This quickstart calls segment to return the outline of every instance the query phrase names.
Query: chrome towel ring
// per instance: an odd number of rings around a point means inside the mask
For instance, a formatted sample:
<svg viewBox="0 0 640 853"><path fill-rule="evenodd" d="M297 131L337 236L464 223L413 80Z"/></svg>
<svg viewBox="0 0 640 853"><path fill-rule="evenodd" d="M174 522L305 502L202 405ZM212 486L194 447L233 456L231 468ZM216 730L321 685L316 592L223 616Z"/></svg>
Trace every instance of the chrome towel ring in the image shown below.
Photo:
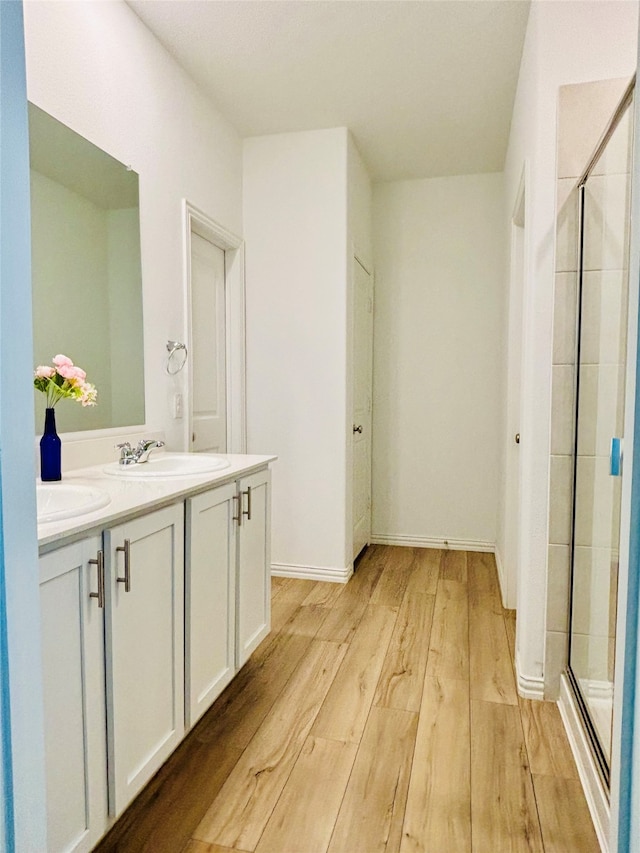
<svg viewBox="0 0 640 853"><path fill-rule="evenodd" d="M166 348L169 354L167 360L166 371L168 375L175 375L181 371L186 363L188 355L187 348L185 344L181 342L168 340L166 346Z"/></svg>

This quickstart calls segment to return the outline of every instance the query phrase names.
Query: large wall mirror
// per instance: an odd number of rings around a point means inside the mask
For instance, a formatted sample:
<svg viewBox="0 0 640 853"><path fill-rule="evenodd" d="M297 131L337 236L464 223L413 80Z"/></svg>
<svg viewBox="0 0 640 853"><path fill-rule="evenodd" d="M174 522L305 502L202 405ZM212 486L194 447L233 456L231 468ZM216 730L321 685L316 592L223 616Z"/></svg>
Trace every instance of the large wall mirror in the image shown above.
<svg viewBox="0 0 640 853"><path fill-rule="evenodd" d="M49 364L56 354L64 353L87 372L87 379L98 387L98 405L87 409L72 401L61 400L55 411L59 431L70 432L131 426L144 424L143 330L138 175L36 106L29 104L30 135L34 365ZM41 429L44 418L45 396L36 391L36 428Z"/></svg>

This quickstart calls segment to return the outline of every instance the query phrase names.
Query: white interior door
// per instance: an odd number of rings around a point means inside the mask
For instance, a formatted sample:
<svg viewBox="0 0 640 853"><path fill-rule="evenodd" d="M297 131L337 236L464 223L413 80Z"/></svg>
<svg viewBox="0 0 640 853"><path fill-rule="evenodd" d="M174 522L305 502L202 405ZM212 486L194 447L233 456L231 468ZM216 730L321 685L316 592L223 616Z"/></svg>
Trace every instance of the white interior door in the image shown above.
<svg viewBox="0 0 640 853"><path fill-rule="evenodd" d="M191 233L191 384L190 451L224 453L227 449L226 327L225 264L225 251L197 234Z"/></svg>
<svg viewBox="0 0 640 853"><path fill-rule="evenodd" d="M353 261L354 303L353 344L353 480L353 559L370 542L371 534L371 423L373 332L373 286L370 274L355 257Z"/></svg>

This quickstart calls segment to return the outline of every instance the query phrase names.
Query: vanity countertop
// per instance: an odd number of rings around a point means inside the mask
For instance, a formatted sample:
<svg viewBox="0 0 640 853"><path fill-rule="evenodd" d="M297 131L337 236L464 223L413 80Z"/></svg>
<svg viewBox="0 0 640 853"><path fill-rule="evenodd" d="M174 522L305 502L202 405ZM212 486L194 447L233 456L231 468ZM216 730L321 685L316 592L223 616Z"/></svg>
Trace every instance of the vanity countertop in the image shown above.
<svg viewBox="0 0 640 853"><path fill-rule="evenodd" d="M278 457L270 455L216 454L230 461L230 466L216 472L148 479L122 478L105 474L103 464L76 470L63 474L62 483L84 485L98 487L107 493L111 500L107 506L92 512L61 520L38 524L38 541L41 554L65 542L70 542L98 532L123 520L183 500L188 497L235 480L264 468Z"/></svg>

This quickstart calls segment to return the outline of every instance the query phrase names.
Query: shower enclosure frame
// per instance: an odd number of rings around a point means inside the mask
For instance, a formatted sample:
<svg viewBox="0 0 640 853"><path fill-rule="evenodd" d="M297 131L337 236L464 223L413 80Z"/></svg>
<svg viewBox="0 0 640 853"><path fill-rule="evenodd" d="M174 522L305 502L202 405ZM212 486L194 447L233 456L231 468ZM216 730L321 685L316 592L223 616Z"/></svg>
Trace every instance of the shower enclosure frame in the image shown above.
<svg viewBox="0 0 640 853"><path fill-rule="evenodd" d="M578 193L578 219L577 223L578 241L578 270L576 312L576 338L574 392L574 421L571 522L569 604L569 625L566 675L581 718L590 748L607 796L609 798L611 783L611 768L578 680L571 663L571 654L573 638L575 563L575 541L578 439L578 412L580 388L580 371L582 316L582 302L585 270L584 263L585 186L588 179L620 123L626 111L633 102L635 86L635 75L627 87L603 134L576 185ZM613 682L615 692L616 674L614 669ZM617 608L621 603L618 598Z"/></svg>

